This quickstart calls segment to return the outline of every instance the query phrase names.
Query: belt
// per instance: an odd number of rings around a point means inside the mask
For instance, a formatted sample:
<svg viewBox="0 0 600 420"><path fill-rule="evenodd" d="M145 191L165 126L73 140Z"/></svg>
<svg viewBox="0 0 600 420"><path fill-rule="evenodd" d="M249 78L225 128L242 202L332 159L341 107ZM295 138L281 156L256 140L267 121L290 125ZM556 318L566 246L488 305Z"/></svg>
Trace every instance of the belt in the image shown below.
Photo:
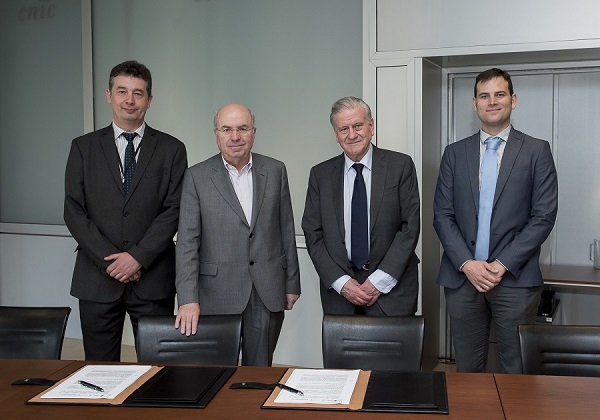
<svg viewBox="0 0 600 420"><path fill-rule="evenodd" d="M353 269L356 271L369 271L369 264L368 262L363 265L363 266L359 268L360 267L353 266Z"/></svg>

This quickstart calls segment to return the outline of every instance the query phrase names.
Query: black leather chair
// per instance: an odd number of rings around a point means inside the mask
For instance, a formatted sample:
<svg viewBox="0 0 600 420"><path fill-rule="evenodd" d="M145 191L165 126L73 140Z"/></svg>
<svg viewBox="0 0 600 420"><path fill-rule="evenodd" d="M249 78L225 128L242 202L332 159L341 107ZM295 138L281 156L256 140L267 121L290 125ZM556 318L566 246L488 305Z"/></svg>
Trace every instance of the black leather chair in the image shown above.
<svg viewBox="0 0 600 420"><path fill-rule="evenodd" d="M534 374L564 376L591 376L600 377L600 326L533 325L522 325L518 327L521 349L521 357L523 364L523 370L525 374Z"/></svg>
<svg viewBox="0 0 600 420"><path fill-rule="evenodd" d="M325 315L323 320L322 339L323 360L324 368L400 371L420 371L421 367L424 335L424 318L420 316L390 316L380 317L353 315Z"/></svg>
<svg viewBox="0 0 600 420"><path fill-rule="evenodd" d="M0 306L0 358L15 359L60 359L63 341L69 315L71 311L71 307L16 307Z"/></svg>
<svg viewBox="0 0 600 420"><path fill-rule="evenodd" d="M182 335L179 329L174 328L175 316L149 316L141 317L138 324L136 354L140 363L171 363L217 365L237 365L239 358L241 331L241 315L200 315L197 334L188 336Z"/></svg>

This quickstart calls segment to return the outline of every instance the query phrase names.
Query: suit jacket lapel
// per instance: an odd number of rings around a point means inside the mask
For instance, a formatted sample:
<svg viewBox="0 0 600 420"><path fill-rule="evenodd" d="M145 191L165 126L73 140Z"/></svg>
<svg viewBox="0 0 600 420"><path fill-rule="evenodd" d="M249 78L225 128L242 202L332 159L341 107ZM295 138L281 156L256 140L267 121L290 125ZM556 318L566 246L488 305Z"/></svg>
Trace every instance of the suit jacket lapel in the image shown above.
<svg viewBox="0 0 600 420"><path fill-rule="evenodd" d="M247 226L249 226L248 222L236 194L226 169L224 166L221 154L219 154L211 158L213 172L211 179L215 187L219 192L225 201Z"/></svg>
<svg viewBox="0 0 600 420"><path fill-rule="evenodd" d="M100 138L100 142L111 174L116 185L120 190L122 195L124 195L123 185L121 176L120 159L115 142L114 133L111 125L101 131Z"/></svg>
<svg viewBox="0 0 600 420"><path fill-rule="evenodd" d="M384 159L384 155L379 153L379 150L373 145L372 165L371 182L370 215L370 231L372 232L374 228L377 216L380 210L385 186L385 181L387 174L387 165Z"/></svg>
<svg viewBox="0 0 600 420"><path fill-rule="evenodd" d="M252 218L250 226L251 230L253 229L256 223L264 197L267 179L267 171L262 162L262 160L259 155L253 154L252 157L253 161L252 166L253 194L252 213Z"/></svg>
<svg viewBox="0 0 600 420"><path fill-rule="evenodd" d="M344 154L341 154L339 157L333 160L332 173L330 177L332 185L332 190L334 210L334 215L336 219L341 236L343 238L345 237L344 218L344 205L343 201L344 183L345 172L344 174L345 165Z"/></svg>
<svg viewBox="0 0 600 420"><path fill-rule="evenodd" d="M479 206L480 170L480 149L481 145L480 140L480 133L476 132L465 144L466 150L466 162L475 208L475 212L477 215ZM462 170L459 166L456 170Z"/></svg>
<svg viewBox="0 0 600 420"><path fill-rule="evenodd" d="M510 132L509 137L505 146L501 161L496 187L494 199L494 205L495 205L502 191L506 184L515 162L523 143L521 133L512 128Z"/></svg>

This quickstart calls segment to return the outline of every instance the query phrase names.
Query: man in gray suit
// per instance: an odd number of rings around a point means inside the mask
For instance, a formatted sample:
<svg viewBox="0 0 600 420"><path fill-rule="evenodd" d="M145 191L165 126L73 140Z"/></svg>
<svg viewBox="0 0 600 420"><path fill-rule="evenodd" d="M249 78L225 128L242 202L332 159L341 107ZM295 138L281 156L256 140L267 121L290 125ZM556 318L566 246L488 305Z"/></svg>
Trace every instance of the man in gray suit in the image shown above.
<svg viewBox="0 0 600 420"><path fill-rule="evenodd" d="M557 212L558 198L557 174L548 142L533 138L513 128L510 123L510 115L517 101L509 74L499 69L488 69L477 76L474 89L473 107L482 123L482 129L473 135L446 147L441 163L434 201L434 225L444 249L437 282L444 287L448 312L450 316L458 372L481 372L486 369L490 324L494 321L502 369L508 373L522 373L517 325L534 321L541 295L543 280L539 266L540 247L553 229Z"/></svg>
<svg viewBox="0 0 600 420"><path fill-rule="evenodd" d="M190 168L185 174L181 203L181 212L176 249L177 263L176 285L179 308L175 325L185 335L195 334L200 314L242 314L242 365L270 366L283 321L285 308L290 311L300 294L299 268L295 240L293 216L286 169L282 162L251 152L256 132L254 114L247 108L238 104L228 104L217 112L214 119L214 129L217 145L221 153Z"/></svg>
<svg viewBox="0 0 600 420"><path fill-rule="evenodd" d="M144 65L134 61L127 61L114 67L111 72L106 97L113 110L113 121L111 125L73 140L66 167L64 217L67 226L78 244L71 289L71 294L79 299L80 316L86 360L107 361L119 361L122 335L125 313L129 313L135 336L139 317L143 315L172 315L174 310L175 247L173 238L177 228L182 179L187 165L186 148L180 141L147 125L144 120L152 99L152 80L150 72Z"/></svg>
<svg viewBox="0 0 600 420"><path fill-rule="evenodd" d="M330 119L336 138L344 153L317 165L311 169L302 224L309 254L321 280L321 298L324 314L413 315L417 311L418 288L418 259L415 252L420 230L420 204L416 172L412 159L404 154L377 148L370 143L375 129L370 107L359 98L345 97L335 102L332 107Z"/></svg>

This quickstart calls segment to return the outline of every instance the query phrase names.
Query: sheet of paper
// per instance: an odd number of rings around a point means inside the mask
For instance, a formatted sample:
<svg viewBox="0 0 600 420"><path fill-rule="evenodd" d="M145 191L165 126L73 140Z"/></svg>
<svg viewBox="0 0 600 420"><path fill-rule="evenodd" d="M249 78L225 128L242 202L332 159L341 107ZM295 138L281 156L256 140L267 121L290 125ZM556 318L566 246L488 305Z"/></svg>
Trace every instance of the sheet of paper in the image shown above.
<svg viewBox="0 0 600 420"><path fill-rule="evenodd" d="M349 404L351 397L359 376L359 370L337 370L315 369L295 369L285 383L287 385L303 392L304 396L299 395L283 390L279 394L274 401L276 403L302 403L325 404Z"/></svg>
<svg viewBox="0 0 600 420"><path fill-rule="evenodd" d="M152 366L128 365L88 365L81 369L58 386L41 396L41 398L78 399L95 399L99 398L110 399L114 398L118 395L141 376L149 370ZM102 388L103 392L92 389L82 385L77 381L84 381Z"/></svg>

